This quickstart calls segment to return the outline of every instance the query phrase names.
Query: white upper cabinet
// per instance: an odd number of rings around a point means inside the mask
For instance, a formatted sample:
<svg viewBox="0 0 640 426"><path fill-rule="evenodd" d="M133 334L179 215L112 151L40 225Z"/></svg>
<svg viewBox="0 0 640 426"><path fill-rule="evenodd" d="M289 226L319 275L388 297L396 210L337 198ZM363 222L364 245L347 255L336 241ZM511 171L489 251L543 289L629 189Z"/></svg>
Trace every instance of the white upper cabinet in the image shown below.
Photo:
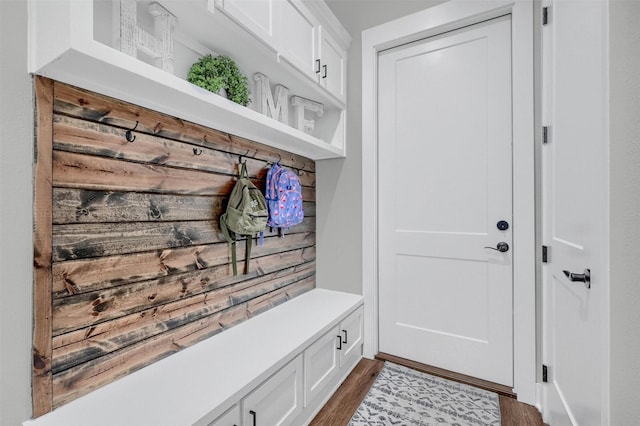
<svg viewBox="0 0 640 426"><path fill-rule="evenodd" d="M335 40L328 32L321 29L320 58L320 84L333 95L343 102L346 101L345 85L346 73L346 52Z"/></svg>
<svg viewBox="0 0 640 426"><path fill-rule="evenodd" d="M29 0L29 72L100 93L176 117L317 160L345 156L345 97L344 72L333 74L333 69L344 67L344 53L352 40L322 0L159 0L155 2L138 1L133 5L116 0ZM206 54L230 56L248 80L252 103L245 107L186 82L189 67ZM281 85L288 89L289 120L278 121L260 112L254 77L256 73L267 75L272 86ZM322 113L292 106L293 96L314 102L313 107L322 105ZM132 31L121 36L121 21L126 18ZM328 77L323 81L318 72L325 64ZM340 74L343 81L332 80ZM165 25L158 25L161 16Z"/></svg>
<svg viewBox="0 0 640 426"><path fill-rule="evenodd" d="M245 29L264 41L271 46L276 43L274 32L276 25L274 12L278 6L279 0L216 0L216 5Z"/></svg>
<svg viewBox="0 0 640 426"><path fill-rule="evenodd" d="M319 25L317 20L299 0L282 0L280 3L280 9L278 30L279 36L278 50L281 57L307 76L313 81L317 81L319 64L318 41Z"/></svg>

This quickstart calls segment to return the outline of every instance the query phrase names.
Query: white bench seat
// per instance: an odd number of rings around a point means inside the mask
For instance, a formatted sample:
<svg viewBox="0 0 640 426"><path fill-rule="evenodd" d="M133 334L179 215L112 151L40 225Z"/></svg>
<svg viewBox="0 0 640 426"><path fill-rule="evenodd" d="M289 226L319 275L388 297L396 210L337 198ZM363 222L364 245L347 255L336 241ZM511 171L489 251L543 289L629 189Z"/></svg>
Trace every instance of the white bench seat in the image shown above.
<svg viewBox="0 0 640 426"><path fill-rule="evenodd" d="M301 353L315 341L334 327L348 314L355 311L364 302L361 296L321 289L314 289L236 326L83 396L41 417L24 422L23 426L148 426L206 425L242 399L249 392Z"/></svg>

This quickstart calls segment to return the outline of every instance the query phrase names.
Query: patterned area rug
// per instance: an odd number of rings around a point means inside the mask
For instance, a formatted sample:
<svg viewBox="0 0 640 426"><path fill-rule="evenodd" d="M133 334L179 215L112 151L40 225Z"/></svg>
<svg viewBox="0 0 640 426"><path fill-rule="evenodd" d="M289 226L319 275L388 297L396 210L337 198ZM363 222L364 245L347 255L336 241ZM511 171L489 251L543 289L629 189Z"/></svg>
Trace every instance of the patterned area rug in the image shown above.
<svg viewBox="0 0 640 426"><path fill-rule="evenodd" d="M365 398L350 421L349 426L380 426L401 425L414 426L449 425L456 426L479 425L501 425L498 394L427 374L389 362L386 362Z"/></svg>

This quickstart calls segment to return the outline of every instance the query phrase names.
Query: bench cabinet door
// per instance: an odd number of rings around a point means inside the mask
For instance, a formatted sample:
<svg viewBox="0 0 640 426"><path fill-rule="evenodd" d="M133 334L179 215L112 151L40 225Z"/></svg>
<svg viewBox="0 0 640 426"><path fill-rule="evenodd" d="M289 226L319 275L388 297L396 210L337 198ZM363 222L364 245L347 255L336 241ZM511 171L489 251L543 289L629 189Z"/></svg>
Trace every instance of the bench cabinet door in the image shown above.
<svg viewBox="0 0 640 426"><path fill-rule="evenodd" d="M309 405L318 395L324 395L323 391L327 385L334 383L339 371L339 355L338 350L339 344L338 340L340 337L338 334L340 327L336 326L321 337L305 350L304 354L305 374L305 407Z"/></svg>
<svg viewBox="0 0 640 426"><path fill-rule="evenodd" d="M303 408L303 358L300 354L243 399L242 426L279 426L290 425L293 419L301 413Z"/></svg>
<svg viewBox="0 0 640 426"><path fill-rule="evenodd" d="M340 330L339 334L342 339L340 354L340 368L345 369L351 369L360 359L362 354L363 332L363 308L361 307L340 322Z"/></svg>

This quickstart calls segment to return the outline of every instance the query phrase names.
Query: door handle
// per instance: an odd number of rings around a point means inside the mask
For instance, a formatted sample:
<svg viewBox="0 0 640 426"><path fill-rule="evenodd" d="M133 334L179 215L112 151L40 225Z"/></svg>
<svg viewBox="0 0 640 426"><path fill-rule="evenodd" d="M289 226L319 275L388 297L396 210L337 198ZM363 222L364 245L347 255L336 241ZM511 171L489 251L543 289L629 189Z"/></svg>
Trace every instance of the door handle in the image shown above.
<svg viewBox="0 0 640 426"><path fill-rule="evenodd" d="M583 274L572 273L571 271L563 270L564 275L572 282L580 282L584 283L587 289L590 289L591 285L591 278L590 269L585 269Z"/></svg>
<svg viewBox="0 0 640 426"><path fill-rule="evenodd" d="M510 247L509 246L506 242L499 242L495 248L494 247L490 247L488 246L483 248L491 249L503 253L504 253L508 251Z"/></svg>

